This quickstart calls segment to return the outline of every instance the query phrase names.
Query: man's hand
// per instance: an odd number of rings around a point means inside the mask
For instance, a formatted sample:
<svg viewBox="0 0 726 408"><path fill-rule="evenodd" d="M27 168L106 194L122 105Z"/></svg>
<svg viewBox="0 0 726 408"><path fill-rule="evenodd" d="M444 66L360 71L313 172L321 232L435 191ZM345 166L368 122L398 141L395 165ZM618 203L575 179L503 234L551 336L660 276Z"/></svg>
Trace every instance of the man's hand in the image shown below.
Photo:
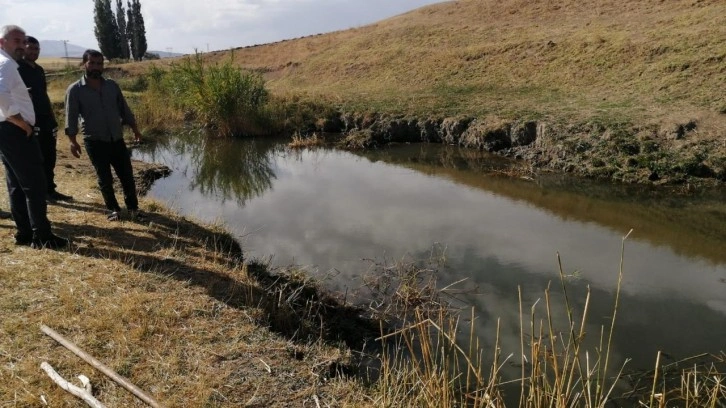
<svg viewBox="0 0 726 408"><path fill-rule="evenodd" d="M138 144L142 143L142 136L141 134L138 130L134 132L134 137L135 137L134 141L137 145Z"/></svg>
<svg viewBox="0 0 726 408"><path fill-rule="evenodd" d="M30 138L34 133L34 128L28 122L22 121L20 125L21 128L25 131L26 135L26 136Z"/></svg>
<svg viewBox="0 0 726 408"><path fill-rule="evenodd" d="M80 158L81 152L81 148L78 142L76 141L71 141L70 150L71 153L74 157L79 158Z"/></svg>
<svg viewBox="0 0 726 408"><path fill-rule="evenodd" d="M30 137L33 133L33 127L27 122L18 114L7 117L7 121L21 128L25 132L27 137Z"/></svg>

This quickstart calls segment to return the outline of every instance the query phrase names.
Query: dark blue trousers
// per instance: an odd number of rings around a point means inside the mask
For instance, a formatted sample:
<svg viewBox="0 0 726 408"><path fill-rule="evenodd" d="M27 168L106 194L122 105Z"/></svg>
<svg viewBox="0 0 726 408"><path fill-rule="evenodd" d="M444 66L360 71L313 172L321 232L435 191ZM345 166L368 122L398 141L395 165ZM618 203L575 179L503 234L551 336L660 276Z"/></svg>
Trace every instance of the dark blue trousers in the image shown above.
<svg viewBox="0 0 726 408"><path fill-rule="evenodd" d="M46 194L47 190L42 158L37 138L33 136L29 138L22 129L4 120L0 125L0 154L5 170L11 212L17 228L17 235L27 237L35 236L40 239L45 239L51 235L51 228L47 216Z"/></svg>
<svg viewBox="0 0 726 408"><path fill-rule="evenodd" d="M127 148L123 140L108 142L91 140L85 139L84 143L87 153L96 171L99 187L106 206L111 211L120 211L120 207L114 193L111 169L112 167L121 183L123 191L125 204L128 210L132 211L138 209L138 202L130 157L130 153Z"/></svg>

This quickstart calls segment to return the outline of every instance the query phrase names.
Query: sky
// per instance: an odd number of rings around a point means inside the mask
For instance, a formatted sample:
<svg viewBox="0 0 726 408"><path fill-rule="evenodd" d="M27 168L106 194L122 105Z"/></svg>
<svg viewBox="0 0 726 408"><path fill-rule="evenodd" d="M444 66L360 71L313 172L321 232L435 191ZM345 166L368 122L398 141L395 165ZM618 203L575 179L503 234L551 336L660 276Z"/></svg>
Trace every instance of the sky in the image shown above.
<svg viewBox="0 0 726 408"><path fill-rule="evenodd" d="M191 53L196 50L203 51L222 50L236 47L265 43L362 26L427 5L441 2L441 0L197 0L140 0L145 23L148 50L181 53ZM72 44L87 48L98 48L94 34L93 9L94 0L0 0L1 25L16 24L40 40L66 40ZM111 0L115 12L116 0Z"/></svg>

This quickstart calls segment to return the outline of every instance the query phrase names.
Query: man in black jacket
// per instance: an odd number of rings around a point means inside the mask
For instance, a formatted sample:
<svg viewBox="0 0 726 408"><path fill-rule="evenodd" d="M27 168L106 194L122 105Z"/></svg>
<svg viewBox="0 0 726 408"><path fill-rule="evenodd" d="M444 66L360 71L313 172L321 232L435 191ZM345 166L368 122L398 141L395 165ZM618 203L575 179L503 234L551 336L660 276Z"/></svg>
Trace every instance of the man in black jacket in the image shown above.
<svg viewBox="0 0 726 408"><path fill-rule="evenodd" d="M71 201L72 197L56 191L56 185L54 181L54 169L56 162L57 123L47 91L47 84L44 69L36 63L40 52L39 40L31 36L27 36L27 43L23 58L18 60L18 70L29 91L36 116L36 121L34 130L39 142L43 159L43 165L47 186L46 198L50 201Z"/></svg>

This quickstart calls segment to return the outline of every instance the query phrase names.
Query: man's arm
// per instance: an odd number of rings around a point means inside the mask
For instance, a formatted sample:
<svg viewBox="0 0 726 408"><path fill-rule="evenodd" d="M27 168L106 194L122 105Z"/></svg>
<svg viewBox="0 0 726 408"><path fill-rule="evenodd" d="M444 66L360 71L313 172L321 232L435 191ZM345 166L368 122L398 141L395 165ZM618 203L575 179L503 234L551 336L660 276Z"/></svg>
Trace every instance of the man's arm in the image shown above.
<svg viewBox="0 0 726 408"><path fill-rule="evenodd" d="M25 131L26 135L30 136L33 132L32 126L21 117L19 107L14 104L11 89L14 84L10 82L14 78L6 72L7 68L8 67L4 66L0 70L0 108L5 113L7 121L21 128Z"/></svg>
<svg viewBox="0 0 726 408"><path fill-rule="evenodd" d="M6 116L11 116L19 113L18 107L13 105L13 100L11 92L12 87L10 83L11 79L7 74L6 76L5 68L3 65L0 69L0 108Z"/></svg>
<svg viewBox="0 0 726 408"><path fill-rule="evenodd" d="M70 149L71 153L74 157L79 158L81 153L81 148L76 139L78 132L78 125L79 111L77 94L77 90L73 84L66 90L65 105L65 121L66 125L65 129L65 133L68 137L70 142Z"/></svg>
<svg viewBox="0 0 726 408"><path fill-rule="evenodd" d="M141 138L142 136L137 124L136 119L129 106L121 90L117 85L118 96L118 100L122 122L124 124L128 125L132 130L134 134L135 138L135 142L141 142Z"/></svg>

